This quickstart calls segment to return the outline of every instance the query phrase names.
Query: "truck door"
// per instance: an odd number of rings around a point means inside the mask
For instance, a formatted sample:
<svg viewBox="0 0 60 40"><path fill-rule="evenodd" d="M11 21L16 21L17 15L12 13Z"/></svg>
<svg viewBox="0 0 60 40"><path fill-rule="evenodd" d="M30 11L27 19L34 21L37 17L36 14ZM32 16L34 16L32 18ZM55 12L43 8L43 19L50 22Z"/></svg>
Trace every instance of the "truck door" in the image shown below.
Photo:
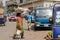
<svg viewBox="0 0 60 40"><path fill-rule="evenodd" d="M56 5L58 4L54 5L53 10L53 38L59 38L60 34L60 5L58 6Z"/></svg>

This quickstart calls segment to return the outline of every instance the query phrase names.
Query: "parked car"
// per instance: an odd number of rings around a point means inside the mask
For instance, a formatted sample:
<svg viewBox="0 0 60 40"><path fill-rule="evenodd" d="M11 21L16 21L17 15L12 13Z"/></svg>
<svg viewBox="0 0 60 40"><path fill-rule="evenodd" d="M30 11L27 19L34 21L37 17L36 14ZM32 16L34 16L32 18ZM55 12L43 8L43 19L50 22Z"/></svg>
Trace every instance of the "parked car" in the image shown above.
<svg viewBox="0 0 60 40"><path fill-rule="evenodd" d="M16 21L16 13L13 13L9 14L9 18L8 16L9 21Z"/></svg>

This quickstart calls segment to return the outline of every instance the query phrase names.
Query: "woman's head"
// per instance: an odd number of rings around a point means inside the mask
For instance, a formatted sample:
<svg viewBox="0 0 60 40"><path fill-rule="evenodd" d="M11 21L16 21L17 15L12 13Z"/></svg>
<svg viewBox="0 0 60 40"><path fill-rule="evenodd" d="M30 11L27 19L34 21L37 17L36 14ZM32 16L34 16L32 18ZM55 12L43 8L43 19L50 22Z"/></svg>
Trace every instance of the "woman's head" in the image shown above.
<svg viewBox="0 0 60 40"><path fill-rule="evenodd" d="M21 16L21 13L17 13L16 16L19 17Z"/></svg>

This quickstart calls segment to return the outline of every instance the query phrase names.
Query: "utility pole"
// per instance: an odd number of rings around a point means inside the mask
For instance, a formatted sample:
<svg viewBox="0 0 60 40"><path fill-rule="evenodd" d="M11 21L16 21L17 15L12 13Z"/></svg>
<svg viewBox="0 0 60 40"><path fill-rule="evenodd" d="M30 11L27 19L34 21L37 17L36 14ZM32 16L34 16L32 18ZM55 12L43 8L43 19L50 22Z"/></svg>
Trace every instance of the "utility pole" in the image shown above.
<svg viewBox="0 0 60 40"><path fill-rule="evenodd" d="M7 15L7 1L5 1L5 7L4 5L5 12L6 17Z"/></svg>

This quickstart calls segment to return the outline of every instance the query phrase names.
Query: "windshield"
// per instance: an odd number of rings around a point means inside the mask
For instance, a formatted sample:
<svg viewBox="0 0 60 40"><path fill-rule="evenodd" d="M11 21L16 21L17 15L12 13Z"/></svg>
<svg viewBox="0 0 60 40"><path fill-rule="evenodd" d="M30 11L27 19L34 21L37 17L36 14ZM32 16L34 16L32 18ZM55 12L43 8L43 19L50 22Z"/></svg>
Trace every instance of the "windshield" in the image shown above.
<svg viewBox="0 0 60 40"><path fill-rule="evenodd" d="M57 8L56 15L56 21L55 19L56 25L60 25L60 8Z"/></svg>
<svg viewBox="0 0 60 40"><path fill-rule="evenodd" d="M37 9L36 12L36 16L39 17L52 17L52 9Z"/></svg>

